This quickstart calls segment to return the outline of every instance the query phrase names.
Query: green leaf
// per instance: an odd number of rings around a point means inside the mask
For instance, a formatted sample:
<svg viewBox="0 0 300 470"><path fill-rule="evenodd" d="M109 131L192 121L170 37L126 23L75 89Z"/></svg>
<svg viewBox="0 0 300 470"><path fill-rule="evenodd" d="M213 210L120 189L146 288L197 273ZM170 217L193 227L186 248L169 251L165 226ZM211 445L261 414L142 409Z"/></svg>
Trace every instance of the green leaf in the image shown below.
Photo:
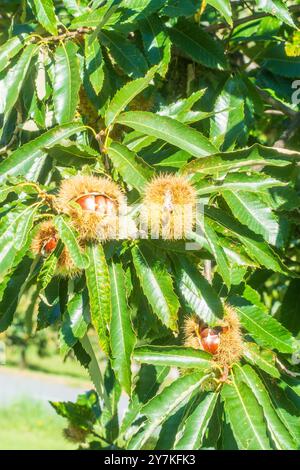
<svg viewBox="0 0 300 470"><path fill-rule="evenodd" d="M153 172L152 168L145 163L141 158L137 156L125 146L117 142L112 142L107 150L107 152L112 161L114 166L120 174L125 182L141 192L144 188L152 176Z"/></svg>
<svg viewBox="0 0 300 470"><path fill-rule="evenodd" d="M177 438L174 448L176 450L196 450L200 448L202 444L205 433L209 425L210 420L213 414L218 398L218 393L209 392L204 398L187 419L183 429Z"/></svg>
<svg viewBox="0 0 300 470"><path fill-rule="evenodd" d="M225 178L221 178L213 183L209 180L204 180L202 174L196 174L191 180L197 189L197 194L199 195L208 194L212 192L218 192L222 193L227 190L234 191L243 191L266 194L265 189L283 186L286 188L286 184L274 178L268 176L262 173L254 173L250 174L242 173L228 173Z"/></svg>
<svg viewBox="0 0 300 470"><path fill-rule="evenodd" d="M225 70L228 68L228 64L222 45L215 39L194 23L183 20L179 20L176 25L169 29L170 36L175 45L181 49L185 53L190 56L192 60L212 69Z"/></svg>
<svg viewBox="0 0 300 470"><path fill-rule="evenodd" d="M59 241L55 249L45 261L39 274L37 279L37 283L41 285L41 289L45 289L48 286L52 279L55 274L59 258L63 250L63 245L61 241Z"/></svg>
<svg viewBox="0 0 300 470"><path fill-rule="evenodd" d="M137 375L135 386L132 396L122 422L120 432L122 434L126 432L139 414L144 404L150 400L156 393L168 374L170 370L168 367L155 367L151 365L142 364Z"/></svg>
<svg viewBox="0 0 300 470"><path fill-rule="evenodd" d="M239 221L257 234L262 235L265 240L269 243L275 245L279 236L280 228L277 218L271 209L259 194L256 194L252 192L242 191L224 191L222 194L233 214Z"/></svg>
<svg viewBox="0 0 300 470"><path fill-rule="evenodd" d="M173 288L173 282L165 264L145 246L137 245L132 250L133 261L140 283L150 305L155 313L164 325L173 330L177 331L177 315L179 307L179 302Z"/></svg>
<svg viewBox="0 0 300 470"><path fill-rule="evenodd" d="M111 319L111 292L109 274L108 268L103 248L101 244L96 245L88 245L87 250L90 262L88 269L86 269L86 280L89 294L90 304L91 319L99 338L100 345L105 353L109 354L110 346L109 347L108 332Z"/></svg>
<svg viewBox="0 0 300 470"><path fill-rule="evenodd" d="M255 365L273 377L278 378L281 376L278 370L275 365L276 354L270 350L261 349L256 343L247 342L244 346L244 356L247 360L249 362L253 365Z"/></svg>
<svg viewBox="0 0 300 470"><path fill-rule="evenodd" d="M124 272L120 263L111 262L109 266L111 290L111 298L112 312L110 329L110 333L112 356L112 366L119 382L129 396L131 393L131 358L136 340L132 327L129 308L127 304L125 280Z"/></svg>
<svg viewBox="0 0 300 470"><path fill-rule="evenodd" d="M238 150L231 152L219 153L210 157L203 159L194 160L181 169L183 173L194 173L219 175L236 169L245 171L254 166L284 166L288 165L290 160L299 158L300 153L277 148L265 147L259 144L255 144L247 149Z"/></svg>
<svg viewBox="0 0 300 470"><path fill-rule="evenodd" d="M293 279L290 283L287 289L282 302L280 313L280 321L282 325L290 331L296 336L300 333L300 317L299 313L300 293L300 279Z"/></svg>
<svg viewBox="0 0 300 470"><path fill-rule="evenodd" d="M291 435L293 436L294 440L300 444L300 436L299 417L300 419L299 407L295 406L292 402L288 397L287 393L281 388L277 386L274 387L274 381L270 379L264 375L260 374L260 377L264 385L267 390L278 415Z"/></svg>
<svg viewBox="0 0 300 470"><path fill-rule="evenodd" d="M171 42L163 22L158 16L152 15L142 20L139 24L144 46L145 53L148 60L151 65L159 64L158 72L164 77L166 75L171 57Z"/></svg>
<svg viewBox="0 0 300 470"><path fill-rule="evenodd" d="M181 347L167 346L153 346L149 346L139 347L134 350L134 359L139 362L159 366L165 366L185 368L209 369L213 368L213 364L211 360L211 356L205 352Z"/></svg>
<svg viewBox="0 0 300 470"><path fill-rule="evenodd" d="M162 392L161 392L152 399L142 408L141 413L146 415L148 419L145 430L143 432L139 432L129 441L128 449L133 450L142 448L145 443L153 436L156 430L167 418L175 413L179 409L186 404L189 399L198 391L202 383L209 377L208 375L204 376L198 372L181 377L176 380L170 385L164 388Z"/></svg>
<svg viewBox="0 0 300 470"><path fill-rule="evenodd" d="M223 227L224 227L237 237L242 243L244 245L248 255L256 260L260 264L271 270L285 273L286 269L283 265L278 255L269 247L267 243L262 240L256 235L249 231L248 228L241 225L222 210L214 207L205 207L205 214Z"/></svg>
<svg viewBox="0 0 300 470"><path fill-rule="evenodd" d="M3 44L0 48L0 72L5 69L10 62L10 61L24 46L24 40L26 37L25 33L20 35L16 36L15 36L10 39Z"/></svg>
<svg viewBox="0 0 300 470"><path fill-rule="evenodd" d="M78 102L79 91L81 83L81 79L79 71L79 64L77 56L78 46L70 40L68 42L58 47L55 52L55 73L53 85L53 98L55 115L58 123L62 124L73 122Z"/></svg>
<svg viewBox="0 0 300 470"><path fill-rule="evenodd" d="M240 140L241 136L245 135L245 126L244 103L243 95L241 87L241 80L235 77L233 78L229 78L225 84L223 89L219 95L215 104L214 111L215 114L211 120L210 136L214 144L218 146L222 146L222 150L225 151L231 148L235 142Z"/></svg>
<svg viewBox="0 0 300 470"><path fill-rule="evenodd" d="M7 286L4 293L2 300L0 304L0 332L6 331L11 324L13 320L15 312L19 302L21 294L29 272L31 263L32 261L25 258L22 263L20 263L15 271L11 275Z"/></svg>
<svg viewBox="0 0 300 470"><path fill-rule="evenodd" d="M186 258L178 255L176 265L178 289L181 295L190 308L192 312L196 313L202 320L209 324L215 323L218 319L223 317L223 309L222 304L217 294L213 288L192 263Z"/></svg>
<svg viewBox="0 0 300 470"><path fill-rule="evenodd" d="M217 234L214 230L212 225L209 219L205 219L204 231L207 241L214 256L220 273L227 287L230 288L231 280L229 262L225 252L220 242L219 238Z"/></svg>
<svg viewBox="0 0 300 470"><path fill-rule="evenodd" d="M275 75L291 78L298 77L300 72L300 61L298 56L294 57L288 56L283 43L277 45L273 45L266 50L264 54L263 67L271 71ZM270 91L276 98L276 91Z"/></svg>
<svg viewBox="0 0 300 470"><path fill-rule="evenodd" d="M13 265L17 252L16 244L21 248L27 240L27 231L17 234L18 225L21 223L21 229L26 218L31 209L27 206L18 206L15 210L9 212L6 216L1 219L0 238L0 278L2 283L4 277ZM20 246L20 240L23 244Z"/></svg>
<svg viewBox="0 0 300 470"><path fill-rule="evenodd" d="M135 44L128 41L125 37L114 31L104 31L102 30L99 36L100 42L104 45L109 49L110 53L118 65L118 66L122 68L127 75L133 78L141 77L145 75L148 69L146 61L143 55L135 45Z"/></svg>
<svg viewBox="0 0 300 470"><path fill-rule="evenodd" d="M99 94L102 88L104 80L104 68L103 70L104 62L101 47L97 38L89 45L89 38L88 34L85 38L85 65L88 76L94 90L97 96Z"/></svg>
<svg viewBox="0 0 300 470"><path fill-rule="evenodd" d="M56 228L58 229L59 235L63 242L66 246L71 257L76 267L80 269L87 269L89 262L88 258L85 253L83 253L77 241L78 237L71 226L66 219L61 216L57 216L54 221Z"/></svg>
<svg viewBox="0 0 300 470"><path fill-rule="evenodd" d="M30 231L33 225L35 215L39 207L39 203L37 203L27 207L19 220L17 225L15 239L14 237L15 242L15 246L18 251L26 244L28 237Z"/></svg>
<svg viewBox="0 0 300 470"><path fill-rule="evenodd" d="M55 14L55 10L54 5L52 0L33 0L35 5L36 10L37 18L39 22L50 34L54 35L58 34L57 26L57 22Z"/></svg>
<svg viewBox="0 0 300 470"><path fill-rule="evenodd" d="M284 353L293 353L293 338L290 332L283 327L277 320L268 314L267 314L254 305L250 305L246 306L237 306L235 307L240 319L242 325L253 337L257 341L264 346L272 348Z"/></svg>
<svg viewBox="0 0 300 470"><path fill-rule="evenodd" d="M53 146L60 142L61 140L85 129L85 126L79 123L75 123L56 127L39 136L35 139L28 142L10 154L4 161L0 163L0 183L2 183L8 175L15 176L22 175L26 175L29 180L28 175L32 167L36 161L46 155L44 148Z"/></svg>
<svg viewBox="0 0 300 470"><path fill-rule="evenodd" d="M83 292L79 293L75 293L68 302L66 311L64 314L60 332L60 348L61 354L66 355L79 339L82 339L86 333L89 325L89 315L87 298Z"/></svg>
<svg viewBox="0 0 300 470"><path fill-rule="evenodd" d="M228 419L236 441L240 450L271 450L263 415L263 411L250 388L242 382L238 381L232 373L232 385L225 384L222 389L221 394L225 404L225 412Z"/></svg>
<svg viewBox="0 0 300 470"><path fill-rule="evenodd" d="M249 365L246 365L242 367L239 366L235 367L235 373L238 380L244 382L253 392L258 402L261 406L265 417L270 434L275 445L278 450L288 450L297 449L297 444L293 441L292 437L278 416L274 408L273 407L268 394L262 382L259 377Z"/></svg>
<svg viewBox="0 0 300 470"><path fill-rule="evenodd" d="M4 86L2 100L4 104L4 108L3 112L6 117L10 114L19 96L21 90L33 56L38 50L38 45L34 44L29 44L31 45L26 46L16 64L11 68L9 70L4 80Z"/></svg>
<svg viewBox="0 0 300 470"><path fill-rule="evenodd" d="M124 85L114 96L111 101L106 111L105 116L105 122L106 126L111 125L116 119L119 115L134 98L145 89L146 89L153 78L157 70L157 67L153 67L146 75L146 76L129 82Z"/></svg>
<svg viewBox="0 0 300 470"><path fill-rule="evenodd" d="M216 153L216 149L204 135L192 128L166 116L161 116L148 112L131 111L121 114L116 121L119 123L151 136L161 139L186 151L192 155L199 157L209 155Z"/></svg>
<svg viewBox="0 0 300 470"><path fill-rule="evenodd" d="M256 0L256 3L259 10L269 13L280 19L282 21L290 26L295 28L296 27L291 15L288 9L281 0Z"/></svg>
<svg viewBox="0 0 300 470"><path fill-rule="evenodd" d="M228 24L232 26L232 12L231 7L230 0L207 0L208 5L209 4L219 11L224 18L225 18L228 23Z"/></svg>

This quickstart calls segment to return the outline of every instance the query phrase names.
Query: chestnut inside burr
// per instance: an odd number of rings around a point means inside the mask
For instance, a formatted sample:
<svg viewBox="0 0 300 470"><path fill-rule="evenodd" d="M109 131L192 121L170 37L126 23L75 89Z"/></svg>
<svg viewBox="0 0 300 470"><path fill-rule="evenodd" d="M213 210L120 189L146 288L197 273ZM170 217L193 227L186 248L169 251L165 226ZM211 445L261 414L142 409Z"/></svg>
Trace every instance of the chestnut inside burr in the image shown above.
<svg viewBox="0 0 300 470"><path fill-rule="evenodd" d="M76 203L78 203L84 211L85 210L95 212L100 215L112 215L116 214L116 204L111 199L104 195L100 194L86 194L76 199Z"/></svg>

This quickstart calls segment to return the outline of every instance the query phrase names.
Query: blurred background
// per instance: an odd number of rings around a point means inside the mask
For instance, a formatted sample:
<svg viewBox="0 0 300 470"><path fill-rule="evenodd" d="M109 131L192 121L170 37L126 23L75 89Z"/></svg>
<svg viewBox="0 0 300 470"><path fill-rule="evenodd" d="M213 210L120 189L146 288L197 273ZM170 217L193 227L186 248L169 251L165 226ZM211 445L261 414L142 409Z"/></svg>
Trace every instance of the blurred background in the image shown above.
<svg viewBox="0 0 300 470"><path fill-rule="evenodd" d="M65 439L63 431L66 424L65 420L56 414L48 401L75 401L78 394L93 388L87 372L76 360L71 354L64 359L59 352L59 339L57 331L50 328L38 330L32 323L33 316L25 314L30 310L32 300L30 296L22 299L14 322L7 332L0 335L0 450L35 449L75 449L77 445Z"/></svg>

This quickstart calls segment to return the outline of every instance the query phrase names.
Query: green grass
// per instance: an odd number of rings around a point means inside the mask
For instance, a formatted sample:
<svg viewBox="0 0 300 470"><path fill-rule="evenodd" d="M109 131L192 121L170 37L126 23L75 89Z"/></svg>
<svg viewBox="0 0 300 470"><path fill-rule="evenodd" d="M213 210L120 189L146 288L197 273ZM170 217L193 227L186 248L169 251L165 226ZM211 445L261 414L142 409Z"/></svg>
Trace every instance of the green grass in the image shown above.
<svg viewBox="0 0 300 470"><path fill-rule="evenodd" d="M22 399L4 408L0 408L0 450L69 450L76 449L77 445L67 441L63 436L63 428L66 427L66 420L56 415L51 406L40 402L27 399Z"/></svg>
<svg viewBox="0 0 300 470"><path fill-rule="evenodd" d="M28 367L27 369L48 374L53 374L59 376L69 377L80 380L90 380L87 371L75 360L69 358L64 362L62 357L58 354L44 357L37 356L36 348L31 346L26 350ZM6 365L12 367L18 367L20 362L20 352L18 348L12 347L7 347L6 352Z"/></svg>

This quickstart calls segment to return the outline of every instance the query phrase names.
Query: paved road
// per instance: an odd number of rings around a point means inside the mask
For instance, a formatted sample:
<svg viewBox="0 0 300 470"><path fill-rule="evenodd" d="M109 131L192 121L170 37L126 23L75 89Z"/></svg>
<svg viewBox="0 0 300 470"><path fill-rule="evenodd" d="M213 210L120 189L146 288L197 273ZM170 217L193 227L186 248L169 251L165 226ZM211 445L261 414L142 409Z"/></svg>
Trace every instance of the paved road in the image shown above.
<svg viewBox="0 0 300 470"><path fill-rule="evenodd" d="M46 402L49 400L56 401L74 401L79 393L82 393L92 387L87 384L83 384L82 388L74 387L67 382L63 378L46 375L29 371L21 371L0 366L0 407L22 398L30 397L32 399L40 400Z"/></svg>

